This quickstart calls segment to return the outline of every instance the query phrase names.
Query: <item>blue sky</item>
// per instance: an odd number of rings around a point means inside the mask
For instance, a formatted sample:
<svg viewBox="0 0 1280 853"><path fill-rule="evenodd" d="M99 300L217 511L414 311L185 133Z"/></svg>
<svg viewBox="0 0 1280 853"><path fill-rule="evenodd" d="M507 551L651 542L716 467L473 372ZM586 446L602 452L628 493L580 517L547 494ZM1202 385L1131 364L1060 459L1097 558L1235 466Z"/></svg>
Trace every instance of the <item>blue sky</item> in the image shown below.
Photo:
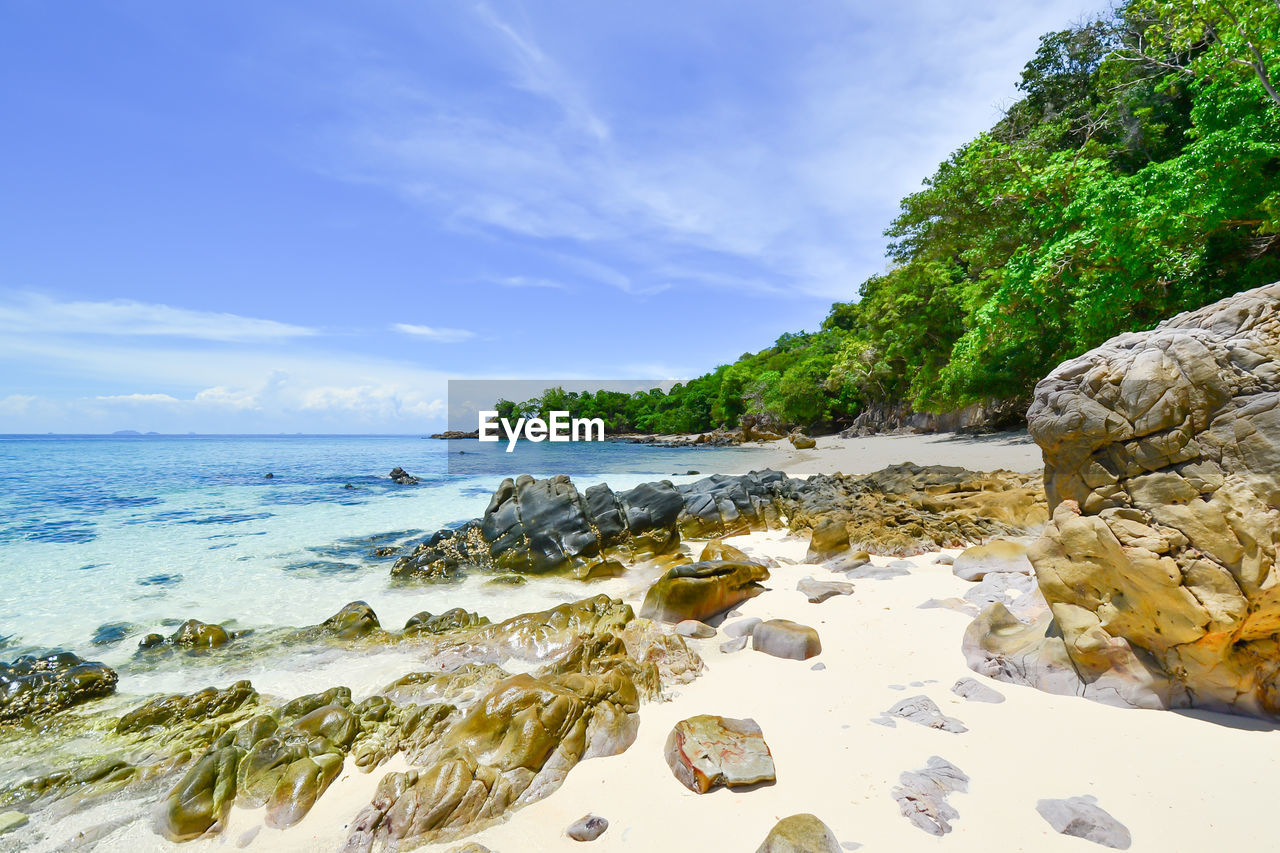
<svg viewBox="0 0 1280 853"><path fill-rule="evenodd" d="M129 429L187 432L418 432L443 423L445 379L452 377L689 377L769 344L782 332L816 328L833 300L854 298L860 280L885 268L883 232L898 204L952 150L994 122L1042 32L1060 29L1101 7L1085 0L644 3L556 2L130 2L66 4L0 0L0 109L6 129L0 183L0 432L96 432Z"/></svg>

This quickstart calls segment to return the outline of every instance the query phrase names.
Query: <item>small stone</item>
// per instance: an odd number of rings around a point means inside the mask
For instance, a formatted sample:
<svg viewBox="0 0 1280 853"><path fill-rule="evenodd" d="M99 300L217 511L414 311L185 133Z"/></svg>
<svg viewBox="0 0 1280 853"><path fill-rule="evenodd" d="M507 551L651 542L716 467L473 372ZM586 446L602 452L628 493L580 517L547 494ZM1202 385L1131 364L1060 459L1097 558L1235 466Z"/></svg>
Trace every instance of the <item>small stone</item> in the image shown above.
<svg viewBox="0 0 1280 853"><path fill-rule="evenodd" d="M820 603L836 596L853 594L853 585L847 582L831 581L818 581L811 577L805 577L797 583L797 590L806 596L810 603Z"/></svg>
<svg viewBox="0 0 1280 853"><path fill-rule="evenodd" d="M886 716L902 718L927 727L954 733L962 733L968 731L967 727L957 719L944 715L933 701L926 696L920 695L903 700L884 713Z"/></svg>
<svg viewBox="0 0 1280 853"><path fill-rule="evenodd" d="M566 833L572 839L581 842L593 841L601 835L608 829L609 823L607 819L591 814L584 816L567 828Z"/></svg>
<svg viewBox="0 0 1280 853"><path fill-rule="evenodd" d="M821 653L821 642L817 631L811 627L782 619L774 619L762 623L756 627L752 635L752 646L754 650L784 659L805 660Z"/></svg>
<svg viewBox="0 0 1280 853"><path fill-rule="evenodd" d="M1005 697L1000 692L972 678L966 677L958 680L952 688L952 692L968 700L996 704L1005 702Z"/></svg>
<svg viewBox="0 0 1280 853"><path fill-rule="evenodd" d="M29 821L28 815L17 811L7 811L0 814L0 834L3 834L26 825Z"/></svg>
<svg viewBox="0 0 1280 853"><path fill-rule="evenodd" d="M742 636L725 641L720 644L719 648L721 652L727 654L739 652L745 648L750 639L748 636Z"/></svg>
<svg viewBox="0 0 1280 853"><path fill-rule="evenodd" d="M771 753L758 724L752 719L735 719L709 715L700 715L679 722L671 730L664 749L666 760L677 780L695 793L705 793L717 786L738 787L776 781L776 772Z"/></svg>
<svg viewBox="0 0 1280 853"><path fill-rule="evenodd" d="M682 621L676 624L675 631L682 636L703 639L714 637L716 633L716 629L702 622L690 619Z"/></svg>
<svg viewBox="0 0 1280 853"><path fill-rule="evenodd" d="M934 565L953 565L955 559L952 555L946 554L940 554L933 562Z"/></svg>
<svg viewBox="0 0 1280 853"><path fill-rule="evenodd" d="M723 625L722 629L725 634L730 637L750 637L756 627L764 621L756 617L751 617Z"/></svg>
<svg viewBox="0 0 1280 853"><path fill-rule="evenodd" d="M272 479L274 478L274 474L270 472L269 472L264 475L264 479Z"/></svg>
<svg viewBox="0 0 1280 853"><path fill-rule="evenodd" d="M772 829L764 841L757 849L756 853L839 853L840 847L831 829L813 814L803 813L783 818Z"/></svg>
<svg viewBox="0 0 1280 853"><path fill-rule="evenodd" d="M1042 799L1037 802L1037 811L1058 833L1084 839L1112 849L1128 849L1131 844L1131 835L1128 829L1109 813L1097 805L1097 798L1088 795L1063 799Z"/></svg>
<svg viewBox="0 0 1280 853"><path fill-rule="evenodd" d="M825 663L819 662L814 664L811 668L811 670L816 671L822 671L826 669Z"/></svg>

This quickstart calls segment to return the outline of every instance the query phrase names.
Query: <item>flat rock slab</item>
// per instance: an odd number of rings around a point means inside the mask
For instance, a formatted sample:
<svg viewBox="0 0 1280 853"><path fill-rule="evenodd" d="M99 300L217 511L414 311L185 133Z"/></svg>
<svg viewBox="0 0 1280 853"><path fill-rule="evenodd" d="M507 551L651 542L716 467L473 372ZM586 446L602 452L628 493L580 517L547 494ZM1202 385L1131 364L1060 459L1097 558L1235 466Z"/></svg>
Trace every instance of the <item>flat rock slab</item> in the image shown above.
<svg viewBox="0 0 1280 853"><path fill-rule="evenodd" d="M946 800L952 792L967 792L969 778L956 766L937 756L932 756L924 769L901 773L899 785L893 789L892 795L899 805L901 814L922 830L936 836L944 835L952 830L951 821L958 819L959 813Z"/></svg>
<svg viewBox="0 0 1280 853"><path fill-rule="evenodd" d="M26 825L29 821L29 817L24 813L16 811L7 811L0 814L0 834L3 834Z"/></svg>
<svg viewBox="0 0 1280 853"><path fill-rule="evenodd" d="M819 581L809 576L800 580L797 584L797 590L806 596L810 603L821 603L833 597L851 595L854 588L851 583L836 581Z"/></svg>
<svg viewBox="0 0 1280 853"><path fill-rule="evenodd" d="M987 574L1008 573L1031 575L1034 570L1027 554L1027 547L1017 542L997 539L987 543L970 547L954 559L952 571L955 576L968 581L981 581Z"/></svg>
<svg viewBox="0 0 1280 853"><path fill-rule="evenodd" d="M983 702L994 704L1003 703L1006 699L1000 692L972 678L966 677L958 680L951 689L953 693L971 701Z"/></svg>
<svg viewBox="0 0 1280 853"><path fill-rule="evenodd" d="M677 780L692 791L701 794L719 786L738 787L776 781L774 761L757 723L751 719L737 719L708 715L700 715L676 723L669 735L665 747L666 760Z"/></svg>
<svg viewBox="0 0 1280 853"><path fill-rule="evenodd" d="M581 818L566 829L566 834L574 840L582 842L594 841L608 829L609 823L607 819L589 813Z"/></svg>
<svg viewBox="0 0 1280 853"><path fill-rule="evenodd" d="M844 576L852 580L864 579L879 580L888 580L909 575L910 571L906 568L892 566L878 567L868 562L844 571Z"/></svg>
<svg viewBox="0 0 1280 853"><path fill-rule="evenodd" d="M1114 849L1129 849L1132 840L1129 830L1109 813L1097 805L1097 798L1087 795L1062 799L1042 799L1037 802L1037 811L1058 833L1084 839Z"/></svg>
<svg viewBox="0 0 1280 853"><path fill-rule="evenodd" d="M764 841L757 849L756 853L840 853L841 848L831 829L813 814L801 813L781 819L772 829Z"/></svg>
<svg viewBox="0 0 1280 853"><path fill-rule="evenodd" d="M711 626L696 620L685 620L676 624L675 631L682 636L703 639L714 637L716 633L716 629Z"/></svg>
<svg viewBox="0 0 1280 853"><path fill-rule="evenodd" d="M888 718L901 718L931 728L954 733L968 732L967 727L957 719L944 715L935 703L925 695L919 695L902 700L882 715Z"/></svg>
<svg viewBox="0 0 1280 853"><path fill-rule="evenodd" d="M805 660L821 653L821 643L817 631L811 627L783 619L773 619L762 623L756 627L751 636L753 649L776 657L797 660Z"/></svg>

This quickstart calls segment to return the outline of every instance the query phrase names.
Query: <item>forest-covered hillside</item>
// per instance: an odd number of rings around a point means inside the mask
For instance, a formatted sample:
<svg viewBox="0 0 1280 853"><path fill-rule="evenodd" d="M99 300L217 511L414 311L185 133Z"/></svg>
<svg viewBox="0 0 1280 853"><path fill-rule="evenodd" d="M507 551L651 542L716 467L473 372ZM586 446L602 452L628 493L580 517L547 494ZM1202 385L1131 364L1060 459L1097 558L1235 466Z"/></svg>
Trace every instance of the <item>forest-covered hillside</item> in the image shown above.
<svg viewBox="0 0 1280 853"><path fill-rule="evenodd" d="M663 393L575 395L553 390L539 399L502 408L535 412L558 408L605 419L612 431L690 432L735 425L745 413L775 425L831 429L847 423L869 405L905 403L917 411L948 411L981 400L1025 399L1037 380L1058 363L1124 331L1149 328L1165 317L1280 277L1280 0L1130 1L1105 18L1043 36L1018 85L1021 96L992 128L953 153L915 193L902 200L898 217L887 227L889 270L851 288L850 301L835 304L817 332L784 333L774 345Z"/></svg>

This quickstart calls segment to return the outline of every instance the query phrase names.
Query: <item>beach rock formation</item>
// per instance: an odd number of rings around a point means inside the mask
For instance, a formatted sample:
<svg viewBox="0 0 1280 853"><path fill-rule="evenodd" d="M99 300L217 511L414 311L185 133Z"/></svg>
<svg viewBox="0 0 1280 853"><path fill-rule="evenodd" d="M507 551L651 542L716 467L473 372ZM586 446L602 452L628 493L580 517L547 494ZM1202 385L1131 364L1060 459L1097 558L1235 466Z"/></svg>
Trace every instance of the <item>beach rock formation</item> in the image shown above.
<svg viewBox="0 0 1280 853"><path fill-rule="evenodd" d="M1024 544L1008 540L998 539L990 542L972 546L956 557L953 562L953 574L963 580L980 581L989 574L1006 572L1031 575L1034 569L1027 555L1028 549Z"/></svg>
<svg viewBox="0 0 1280 853"><path fill-rule="evenodd" d="M1056 831L1062 834L1080 838L1114 849L1128 849L1132 842L1130 831L1109 813L1097 805L1097 799L1090 795L1062 799L1042 799L1037 802L1037 811Z"/></svg>
<svg viewBox="0 0 1280 853"><path fill-rule="evenodd" d="M813 438L802 433L796 432L789 435L788 439L796 450L813 449L816 445L816 440Z"/></svg>
<svg viewBox="0 0 1280 853"><path fill-rule="evenodd" d="M676 488L668 480L644 484L617 494L603 483L579 492L566 475L538 481L527 475L503 481L493 496L484 516L454 529L441 530L395 563L392 574L398 578L434 581L456 581L473 569L522 575L561 572L585 579L615 572L620 566L610 555L636 558L671 553L682 537L709 538L742 533L780 523L778 505L790 483L780 472L764 471L736 477L716 475Z"/></svg>
<svg viewBox="0 0 1280 853"><path fill-rule="evenodd" d="M687 620L705 621L764 591L760 583L770 578L768 570L759 563L713 560L673 567L649 588L641 609L641 616L670 623L677 623Z"/></svg>
<svg viewBox="0 0 1280 853"><path fill-rule="evenodd" d="M9 723L38 718L114 692L118 678L116 672L102 663L86 661L69 652L57 651L41 657L26 655L0 666L0 723Z"/></svg>
<svg viewBox="0 0 1280 853"><path fill-rule="evenodd" d="M853 591L853 584L839 581L820 581L808 576L798 581L796 589L804 595L810 603L821 603L833 597L851 595Z"/></svg>
<svg viewBox="0 0 1280 853"><path fill-rule="evenodd" d="M892 790L892 795L899 805L901 814L919 828L935 836L942 836L952 830L951 821L960 817L957 811L947 800L952 792L967 792L969 779L958 767L937 756L929 758L926 768L902 773L898 785Z"/></svg>
<svg viewBox="0 0 1280 853"><path fill-rule="evenodd" d="M755 853L841 853L841 848L832 830L815 815L804 813L789 816L777 822Z"/></svg>
<svg viewBox="0 0 1280 853"><path fill-rule="evenodd" d="M700 715L678 722L669 734L664 751L667 762L677 780L692 792L703 794L718 786L737 787L776 781L774 764L771 753L758 724L753 719L735 719L709 715Z"/></svg>
<svg viewBox="0 0 1280 853"><path fill-rule="evenodd" d="M401 467L397 466L390 472L389 476L392 481L400 485L416 485L420 482L418 478L408 473Z"/></svg>
<svg viewBox="0 0 1280 853"><path fill-rule="evenodd" d="M1005 697L1000 692L972 678L965 677L958 680L951 688L951 692L970 701L994 704L1004 703Z"/></svg>
<svg viewBox="0 0 1280 853"><path fill-rule="evenodd" d="M1150 707L1201 706L1275 717L1280 714L1280 572L1275 564L1280 522L1280 283L1236 295L1164 322L1151 331L1121 335L1056 369L1038 385L1028 417L1030 432L1045 453L1045 487L1053 518L1028 554L1051 615L1032 628L995 608L984 614L986 642L1000 649L979 664L996 676L1019 681L1022 673L1052 666L1062 675L1050 686L1076 694L1109 679L1113 700Z"/></svg>

